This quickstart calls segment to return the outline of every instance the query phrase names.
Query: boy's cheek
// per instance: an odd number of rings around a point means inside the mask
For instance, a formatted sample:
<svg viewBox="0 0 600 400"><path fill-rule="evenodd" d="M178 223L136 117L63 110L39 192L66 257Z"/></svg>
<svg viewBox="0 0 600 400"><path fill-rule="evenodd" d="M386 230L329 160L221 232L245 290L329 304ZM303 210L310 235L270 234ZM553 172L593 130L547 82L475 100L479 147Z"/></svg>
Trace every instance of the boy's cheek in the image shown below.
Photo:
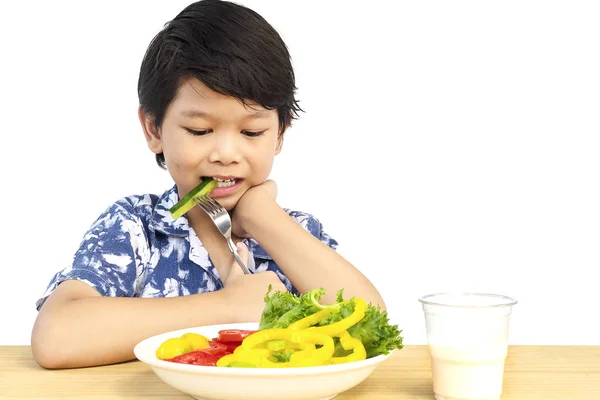
<svg viewBox="0 0 600 400"><path fill-rule="evenodd" d="M194 172L189 172L189 170L180 164L174 163L167 163L167 167L170 174L174 182L176 183L180 197L184 196L197 186L200 182L200 176L195 174Z"/></svg>

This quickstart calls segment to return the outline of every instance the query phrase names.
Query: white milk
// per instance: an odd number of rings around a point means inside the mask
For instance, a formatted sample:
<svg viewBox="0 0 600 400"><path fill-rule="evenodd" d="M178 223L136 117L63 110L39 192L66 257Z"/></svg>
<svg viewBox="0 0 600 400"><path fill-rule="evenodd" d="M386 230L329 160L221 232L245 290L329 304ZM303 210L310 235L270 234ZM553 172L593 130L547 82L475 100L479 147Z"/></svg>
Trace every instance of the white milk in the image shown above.
<svg viewBox="0 0 600 400"><path fill-rule="evenodd" d="M420 300L423 306L432 365L433 388L436 400L499 400L502 392L503 371L508 348L509 320L512 308L516 300L502 295L479 293L439 293L423 296Z"/></svg>
<svg viewBox="0 0 600 400"><path fill-rule="evenodd" d="M493 344L482 345L463 345L453 346L429 344L432 364L433 386L436 400L470 399L485 400L499 400L502 390L502 384L505 358L507 354L507 343Z"/></svg>

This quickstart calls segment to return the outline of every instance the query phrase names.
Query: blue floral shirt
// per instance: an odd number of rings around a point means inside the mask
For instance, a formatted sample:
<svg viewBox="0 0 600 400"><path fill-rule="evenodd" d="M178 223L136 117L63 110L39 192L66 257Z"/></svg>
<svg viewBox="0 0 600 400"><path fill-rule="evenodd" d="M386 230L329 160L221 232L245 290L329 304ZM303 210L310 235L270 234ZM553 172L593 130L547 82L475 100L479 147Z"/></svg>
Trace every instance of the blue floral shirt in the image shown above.
<svg viewBox="0 0 600 400"><path fill-rule="evenodd" d="M179 199L175 185L161 196L150 194L125 197L112 204L92 225L85 235L74 257L72 264L55 274L42 297L35 303L38 311L46 299L63 280L74 279L86 282L103 296L136 297L171 297L215 291L223 288L223 283L206 250L184 216L173 221L169 210ZM252 273L269 270L275 272L291 293L298 293L289 280L263 248L254 239L243 239L250 251L248 267ZM338 243L323 231L321 223L310 214L284 209L301 226L331 248L336 249Z"/></svg>

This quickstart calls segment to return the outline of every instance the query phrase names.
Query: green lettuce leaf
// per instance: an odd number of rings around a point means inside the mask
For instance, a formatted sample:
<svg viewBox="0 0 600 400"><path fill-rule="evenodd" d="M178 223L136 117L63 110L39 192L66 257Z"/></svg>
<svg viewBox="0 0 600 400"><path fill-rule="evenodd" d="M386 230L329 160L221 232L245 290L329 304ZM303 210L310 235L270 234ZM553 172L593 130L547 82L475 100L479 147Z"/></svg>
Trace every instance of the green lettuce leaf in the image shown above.
<svg viewBox="0 0 600 400"><path fill-rule="evenodd" d="M285 328L296 321L328 307L336 307L335 311L319 322L319 326L329 325L345 318L352 314L354 310L353 298L348 301L343 300L343 289L337 292L336 303L322 306L319 301L325 293L325 289L316 289L299 296L286 292L278 291L270 295L272 290L270 286L265 298L265 307L260 319L259 329L276 328ZM361 340L367 353L367 359L382 354L388 354L391 350L403 348L401 332L396 325L390 325L388 316L386 311L381 311L380 307L369 304L364 318L348 329L350 335ZM336 345L334 356L344 356L351 352L343 349L336 337L335 341Z"/></svg>
<svg viewBox="0 0 600 400"><path fill-rule="evenodd" d="M265 304L259 325L259 329L278 328L285 328L292 323L327 307L329 305L321 305L319 301L325 293L324 289L313 290L301 296L297 296L289 292L278 291L270 295L272 288L270 285L264 299L266 304Z"/></svg>

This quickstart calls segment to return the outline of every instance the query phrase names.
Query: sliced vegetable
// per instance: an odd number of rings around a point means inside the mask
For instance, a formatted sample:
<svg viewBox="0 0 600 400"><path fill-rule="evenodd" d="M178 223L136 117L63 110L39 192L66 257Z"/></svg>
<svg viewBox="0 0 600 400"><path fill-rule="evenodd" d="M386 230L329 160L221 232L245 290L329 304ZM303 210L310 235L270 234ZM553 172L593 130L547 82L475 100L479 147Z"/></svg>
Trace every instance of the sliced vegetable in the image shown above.
<svg viewBox="0 0 600 400"><path fill-rule="evenodd" d="M198 350L196 351L192 351L167 360L173 362L187 364L199 365L210 366L215 366L220 357L208 353L204 350Z"/></svg>
<svg viewBox="0 0 600 400"><path fill-rule="evenodd" d="M209 342L210 340L206 337L202 335L194 333L186 333L181 336L181 338L188 342L193 350L200 350L209 347Z"/></svg>
<svg viewBox="0 0 600 400"><path fill-rule="evenodd" d="M355 304L353 313L349 316L339 321L329 324L311 328L311 331L332 336L337 336L349 328L354 325L364 317L367 306L365 301L361 298L352 300ZM320 322L327 317L329 317L334 311L338 311L340 307L330 307L291 324L288 328L293 330L306 329Z"/></svg>
<svg viewBox="0 0 600 400"><path fill-rule="evenodd" d="M285 340L278 339L280 340L271 340L267 342L266 343L266 347L270 350L275 351L279 351L283 350L287 347L288 343L287 344Z"/></svg>
<svg viewBox="0 0 600 400"><path fill-rule="evenodd" d="M265 305L259 325L259 329L276 328L286 328L293 322L313 314L331 306L329 305L321 305L319 302L325 292L324 289L313 290L300 296L297 296L289 292L278 291L270 296L272 288L271 286L264 297Z"/></svg>
<svg viewBox="0 0 600 400"><path fill-rule="evenodd" d="M356 304L353 313L347 317L330 325L322 326L312 326L317 324L323 319L328 317L339 307L329 307L295 322L287 328L274 328L262 330L247 337L232 355L225 356L217 362L217 366L232 366L239 365L271 368L272 367L302 367L333 364L362 360L366 359L366 351L361 341L351 336L346 330L364 317L367 306L363 299L353 299L348 301ZM352 353L339 357L334 357L334 337L338 337L343 349Z"/></svg>
<svg viewBox="0 0 600 400"><path fill-rule="evenodd" d="M347 330L352 337L359 339L363 344L366 350L368 358L383 354L388 354L395 349L399 350L403 348L403 338L401 334L402 331L398 329L398 325L391 325L386 311L382 312L379 308L369 305L363 318ZM336 343L336 347L335 356L347 355L340 343ZM327 323L333 323L334 319L330 319Z"/></svg>
<svg viewBox="0 0 600 400"><path fill-rule="evenodd" d="M231 329L226 330L222 330L218 332L218 340L221 342L240 342L250 335L258 331L255 330L249 330Z"/></svg>
<svg viewBox="0 0 600 400"><path fill-rule="evenodd" d="M316 327L322 327L333 324L350 316L355 310L355 303L351 301L345 301L342 296L343 290L338 291L335 303L327 305L320 305L314 301L320 299L325 292L323 289L315 289L299 296L286 292L278 291L271 294L270 288L265 297L265 308L261 316L259 329L272 328L286 328L305 317L331 307L329 315L319 321ZM366 350L368 358L383 354L388 354L391 350L403 348L403 338L397 325L390 324L387 313L369 303L363 318L347 329L348 333L362 342ZM336 339L336 348L334 356L344 356L351 353L344 349L339 340Z"/></svg>
<svg viewBox="0 0 600 400"><path fill-rule="evenodd" d="M177 338L170 338L163 342L156 351L156 357L160 359L170 359L188 352L197 350L201 350L209 347L209 339L202 335L194 333L187 333Z"/></svg>
<svg viewBox="0 0 600 400"><path fill-rule="evenodd" d="M339 337L341 346L347 351L352 350L353 352L346 356L336 357L332 357L331 362L333 364L337 364L358 361L366 359L366 351L364 346L361 341L357 339L352 337L346 330Z"/></svg>
<svg viewBox="0 0 600 400"><path fill-rule="evenodd" d="M168 339L162 343L159 347L156 352L156 357L159 359L170 359L188 352L193 350L188 342L180 337L176 338L172 338Z"/></svg>
<svg viewBox="0 0 600 400"><path fill-rule="evenodd" d="M207 352L206 353L220 357L227 354L232 353L232 351L229 351L228 346L225 344L218 341L211 340L210 342L210 346L201 351Z"/></svg>
<svg viewBox="0 0 600 400"><path fill-rule="evenodd" d="M231 354L226 344L213 340L207 343L207 347L200 350L193 350L165 360L168 361L187 364L199 365L216 366L217 361L224 356Z"/></svg>
<svg viewBox="0 0 600 400"><path fill-rule="evenodd" d="M217 339L219 338L215 338L210 342L213 343L218 343L223 345L226 346L228 352L233 353L235 349L241 345L242 341L226 342L222 342Z"/></svg>
<svg viewBox="0 0 600 400"><path fill-rule="evenodd" d="M333 339L329 336L307 330L294 331L289 329L279 329L275 328L260 331L244 340L241 346L237 348L233 354L224 356L217 362L217 366L227 367L234 363L242 363L245 365L253 365L257 367L264 367L268 368L277 367L299 367L323 365L327 364L333 355L334 347ZM278 362L270 361L273 351L266 347L266 342L284 340L299 345L306 344L303 349L292 353L288 362ZM317 349L315 345L321 346Z"/></svg>
<svg viewBox="0 0 600 400"><path fill-rule="evenodd" d="M204 178L202 182L187 194L177 203L169 210L174 220L176 220L187 212L195 206L194 198L199 197L210 194L217 185L217 180L210 178Z"/></svg>

